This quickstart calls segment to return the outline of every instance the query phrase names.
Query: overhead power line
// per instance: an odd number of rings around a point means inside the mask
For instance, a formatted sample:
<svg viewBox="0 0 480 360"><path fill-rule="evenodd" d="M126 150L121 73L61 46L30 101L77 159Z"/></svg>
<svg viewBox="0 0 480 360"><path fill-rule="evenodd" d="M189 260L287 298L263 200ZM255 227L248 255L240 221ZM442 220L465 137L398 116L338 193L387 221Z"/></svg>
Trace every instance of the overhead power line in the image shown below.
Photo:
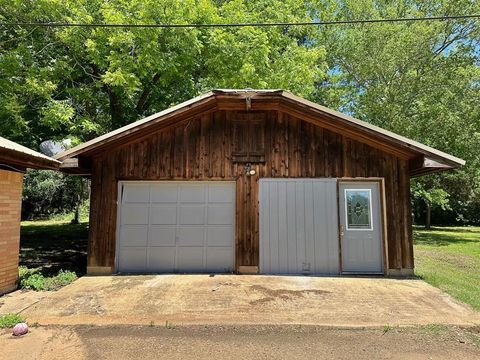
<svg viewBox="0 0 480 360"><path fill-rule="evenodd" d="M9 27L19 26L22 27L76 27L99 28L222 28L245 27L274 27L297 26L326 26L331 25L354 24L388 23L401 22L436 21L443 21L469 19L480 19L480 14L473 14L469 15L453 15L425 17L410 17L400 18L378 19L339 20L325 21L301 22L283 22L261 23L231 23L203 24L199 23L195 24L129 24L95 23L79 23L45 22L0 22L0 26Z"/></svg>

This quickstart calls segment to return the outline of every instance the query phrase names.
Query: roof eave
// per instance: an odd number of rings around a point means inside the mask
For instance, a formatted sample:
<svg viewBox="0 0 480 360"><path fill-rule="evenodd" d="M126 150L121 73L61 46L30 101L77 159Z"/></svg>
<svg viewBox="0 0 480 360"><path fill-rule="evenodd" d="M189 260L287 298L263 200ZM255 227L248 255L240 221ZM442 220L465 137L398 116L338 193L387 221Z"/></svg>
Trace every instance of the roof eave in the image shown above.
<svg viewBox="0 0 480 360"><path fill-rule="evenodd" d="M21 152L16 151L11 149L2 148L0 155L0 164L4 163L3 164L14 167L17 166L26 168L39 169L57 170L60 166L61 162L52 158L37 157Z"/></svg>
<svg viewBox="0 0 480 360"><path fill-rule="evenodd" d="M102 141L109 143L126 134L130 134L140 130L152 124L152 122L161 120L165 116L183 113L197 105L214 98L213 90L179 104L147 117L136 121L118 129L112 131L103 135L74 147L61 153L56 155L55 159L60 161L83 154L99 146Z"/></svg>
<svg viewBox="0 0 480 360"><path fill-rule="evenodd" d="M63 160L84 154L87 155L103 145L107 145L125 136L134 134L153 124L161 122L163 118L177 114L181 114L203 103L203 101L216 101L217 96L221 97L227 96L244 98L249 95L269 98L269 96L278 97L282 100L288 103L295 104L300 108L308 109L312 113L319 114L328 118L343 122L347 126L358 128L370 136L375 136L380 140L387 142L412 153L412 156L425 155L436 159L451 168L455 168L464 165L466 161L402 136L386 130L366 122L362 121L297 96L287 91L278 89L265 90L243 89L216 89L145 118L113 131L59 154L55 158L58 160Z"/></svg>

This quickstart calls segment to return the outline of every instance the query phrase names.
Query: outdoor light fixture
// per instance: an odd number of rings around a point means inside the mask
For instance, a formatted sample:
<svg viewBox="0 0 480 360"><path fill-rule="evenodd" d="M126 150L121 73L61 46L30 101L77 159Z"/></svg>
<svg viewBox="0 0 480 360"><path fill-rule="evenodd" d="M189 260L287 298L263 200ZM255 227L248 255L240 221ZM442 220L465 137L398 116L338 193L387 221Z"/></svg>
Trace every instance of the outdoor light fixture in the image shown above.
<svg viewBox="0 0 480 360"><path fill-rule="evenodd" d="M252 176L256 174L256 172L252 167L250 163L247 163L245 166L245 172L247 176Z"/></svg>

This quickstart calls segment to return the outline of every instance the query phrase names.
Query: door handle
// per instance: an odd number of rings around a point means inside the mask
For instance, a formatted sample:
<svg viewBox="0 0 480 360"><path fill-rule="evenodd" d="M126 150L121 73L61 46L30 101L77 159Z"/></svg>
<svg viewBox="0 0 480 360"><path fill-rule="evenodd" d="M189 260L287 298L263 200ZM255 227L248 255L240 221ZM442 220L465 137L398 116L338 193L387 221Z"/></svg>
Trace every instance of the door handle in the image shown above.
<svg viewBox="0 0 480 360"><path fill-rule="evenodd" d="M342 236L343 238L344 234L344 228L342 224L340 227L340 236Z"/></svg>

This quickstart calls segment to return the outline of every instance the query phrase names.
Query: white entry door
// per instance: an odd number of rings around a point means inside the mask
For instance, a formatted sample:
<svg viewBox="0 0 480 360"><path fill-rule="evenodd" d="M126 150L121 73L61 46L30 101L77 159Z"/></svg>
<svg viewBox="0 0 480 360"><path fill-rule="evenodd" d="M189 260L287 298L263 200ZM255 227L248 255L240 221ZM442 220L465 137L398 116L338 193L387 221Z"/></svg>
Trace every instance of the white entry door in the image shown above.
<svg viewBox="0 0 480 360"><path fill-rule="evenodd" d="M260 179L260 272L268 274L339 274L339 254L336 179Z"/></svg>
<svg viewBox="0 0 480 360"><path fill-rule="evenodd" d="M234 270L234 228L235 206L235 182L193 182L168 182L124 182L119 184L119 222L117 252L117 271L122 272L150 273L163 272L230 272Z"/></svg>
<svg viewBox="0 0 480 360"><path fill-rule="evenodd" d="M383 254L382 225L379 182L340 182L339 188L340 224L342 264L342 272L347 273L383 273Z"/></svg>

